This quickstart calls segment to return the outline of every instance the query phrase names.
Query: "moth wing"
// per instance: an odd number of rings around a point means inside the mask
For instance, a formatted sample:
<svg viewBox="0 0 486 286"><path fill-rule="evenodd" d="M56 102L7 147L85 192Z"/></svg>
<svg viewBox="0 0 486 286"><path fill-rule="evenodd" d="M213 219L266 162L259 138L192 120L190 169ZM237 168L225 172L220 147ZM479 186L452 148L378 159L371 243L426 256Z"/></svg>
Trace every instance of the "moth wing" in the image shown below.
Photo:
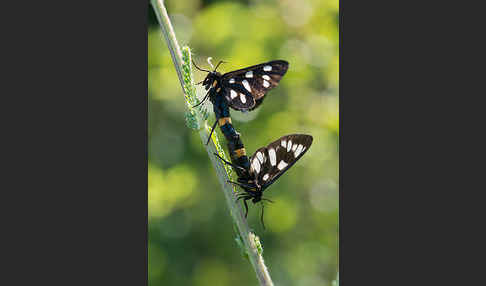
<svg viewBox="0 0 486 286"><path fill-rule="evenodd" d="M252 110L259 106L263 100L268 90L269 90L277 86L279 82L288 69L288 62L281 60L275 60L234 71L227 73L222 76L222 82L223 86L236 91L243 91L254 98L254 104L246 109L240 109L234 107L230 104L231 107L238 110Z"/></svg>
<svg viewBox="0 0 486 286"><path fill-rule="evenodd" d="M236 110L243 111L250 110L255 104L255 100L253 96L241 86L235 84L228 86L224 87L224 95L227 101L229 106Z"/></svg>
<svg viewBox="0 0 486 286"><path fill-rule="evenodd" d="M258 149L252 157L250 162L251 164L250 172L253 173L259 185L261 185L264 190L273 183L305 154L311 145L313 140L313 136L302 134L290 134L282 137L265 147Z"/></svg>

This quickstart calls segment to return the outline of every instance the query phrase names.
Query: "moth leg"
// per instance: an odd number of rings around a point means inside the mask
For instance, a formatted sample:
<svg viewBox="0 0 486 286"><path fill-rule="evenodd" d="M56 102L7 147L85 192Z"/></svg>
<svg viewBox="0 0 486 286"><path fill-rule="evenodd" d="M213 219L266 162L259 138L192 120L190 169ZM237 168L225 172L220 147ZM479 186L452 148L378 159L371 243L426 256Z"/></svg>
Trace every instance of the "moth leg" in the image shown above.
<svg viewBox="0 0 486 286"><path fill-rule="evenodd" d="M252 185L243 183L230 181L228 179L228 182L239 186L243 188L253 189L255 187Z"/></svg>
<svg viewBox="0 0 486 286"><path fill-rule="evenodd" d="M239 169L243 171L246 171L243 167L235 165L230 162L227 161L220 156L218 155L220 154L214 153L214 155L215 155L226 164L231 166L232 167L236 169Z"/></svg>
<svg viewBox="0 0 486 286"><path fill-rule="evenodd" d="M208 97L210 93L211 89L206 93L206 94L204 98L197 104L191 107L194 108L200 105L205 102Z"/></svg>
<svg viewBox="0 0 486 286"><path fill-rule="evenodd" d="M262 201L262 205L261 218L261 222L264 230L265 230L264 219L263 221L264 211L264 205Z"/></svg>
<svg viewBox="0 0 486 286"><path fill-rule="evenodd" d="M245 214L245 220L247 218L248 210L248 206L246 201L249 199L248 197L243 200L246 211Z"/></svg>
<svg viewBox="0 0 486 286"><path fill-rule="evenodd" d="M237 198L235 201L236 204L240 199L243 199L247 197L247 195L245 194L239 194L238 193Z"/></svg>
<svg viewBox="0 0 486 286"><path fill-rule="evenodd" d="M237 196L237 199L235 201L236 204L240 199L244 198L241 196Z"/></svg>
<svg viewBox="0 0 486 286"><path fill-rule="evenodd" d="M212 153L216 156L222 161L226 164L232 166L232 167L235 166L231 163L227 161L223 158L217 153Z"/></svg>
<svg viewBox="0 0 486 286"><path fill-rule="evenodd" d="M206 144L207 145L209 144L212 134L215 128L217 123L218 123L218 122L217 118L211 129L211 132L210 133L207 141Z"/></svg>
<svg viewBox="0 0 486 286"><path fill-rule="evenodd" d="M231 183L235 185L237 185L243 188L250 188L253 186L250 186L250 185L237 182L235 182L228 180L227 182Z"/></svg>
<svg viewBox="0 0 486 286"><path fill-rule="evenodd" d="M235 195L238 197L244 197L249 195L245 192L237 192Z"/></svg>

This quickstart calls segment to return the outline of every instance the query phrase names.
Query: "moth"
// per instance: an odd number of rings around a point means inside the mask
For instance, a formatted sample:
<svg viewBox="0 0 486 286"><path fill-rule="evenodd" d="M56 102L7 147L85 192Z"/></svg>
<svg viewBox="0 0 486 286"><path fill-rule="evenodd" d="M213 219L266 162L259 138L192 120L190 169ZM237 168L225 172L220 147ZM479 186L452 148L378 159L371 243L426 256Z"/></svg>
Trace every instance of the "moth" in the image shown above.
<svg viewBox="0 0 486 286"><path fill-rule="evenodd" d="M306 153L313 141L312 135L298 134L291 134L284 136L264 147L259 148L250 158L250 167L246 169L231 163L225 160L216 153L213 153L226 164L240 170L242 175L238 177L237 182L231 181L227 181L240 187L244 190L237 194L237 201L243 199L246 211L245 218L247 217L248 209L247 200L251 200L255 204L261 201L273 201L262 197L265 190L271 185ZM263 218L264 206L262 202L261 222L264 227Z"/></svg>
<svg viewBox="0 0 486 286"><path fill-rule="evenodd" d="M199 70L208 73L204 80L198 83L203 85L207 91L206 95L201 102L194 107L198 106L208 99L212 102L216 115L216 121L213 125L209 137L209 139L219 119L223 117L229 117L229 107L235 110L246 112L253 110L259 106L263 101L267 92L278 85L281 79L287 71L289 65L287 61L281 60L275 60L222 74L217 72L217 68L225 61L220 61L212 71L200 68L193 61L193 65ZM208 58L208 62L212 67L211 58Z"/></svg>

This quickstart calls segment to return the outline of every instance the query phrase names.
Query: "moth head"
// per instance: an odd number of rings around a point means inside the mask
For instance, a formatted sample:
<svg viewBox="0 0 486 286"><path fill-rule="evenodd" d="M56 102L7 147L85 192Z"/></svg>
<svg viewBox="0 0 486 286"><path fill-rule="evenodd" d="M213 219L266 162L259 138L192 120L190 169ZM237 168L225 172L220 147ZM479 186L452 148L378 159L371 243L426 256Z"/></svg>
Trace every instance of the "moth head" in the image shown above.
<svg viewBox="0 0 486 286"><path fill-rule="evenodd" d="M259 185L255 185L255 187L251 189L248 193L250 194L252 198L252 202L255 203L260 202L262 200L262 196L263 192L261 191L261 187Z"/></svg>
<svg viewBox="0 0 486 286"><path fill-rule="evenodd" d="M220 78L221 75L217 72L211 71L212 72L208 72L208 74L204 80L203 83L203 87L204 85L206 90L207 90L212 87L212 86L217 84L217 79Z"/></svg>
<svg viewBox="0 0 486 286"><path fill-rule="evenodd" d="M217 81L222 75L218 72L216 71L220 64L225 62L224 61L220 61L215 68L212 63L212 59L210 56L207 60L209 64L213 70L208 70L201 68L196 65L194 61L193 60L193 65L199 70L205 72L209 73L208 74L205 79L201 82L197 83L199 84L203 83L201 84L206 87L204 88L207 90L213 86L217 85Z"/></svg>

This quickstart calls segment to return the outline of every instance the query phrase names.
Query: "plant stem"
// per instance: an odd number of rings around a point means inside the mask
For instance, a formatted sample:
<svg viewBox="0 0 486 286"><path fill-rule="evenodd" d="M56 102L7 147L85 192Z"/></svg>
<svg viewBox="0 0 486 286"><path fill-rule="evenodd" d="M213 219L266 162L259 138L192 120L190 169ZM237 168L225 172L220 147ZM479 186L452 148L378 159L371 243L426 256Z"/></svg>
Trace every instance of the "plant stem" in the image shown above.
<svg viewBox="0 0 486 286"><path fill-rule="evenodd" d="M260 285L271 286L273 285L271 278L262 256L262 247L258 237L250 231L249 227L243 213L241 205L236 203L234 186L227 182L230 178L228 171L221 161L213 153L219 153L223 158L225 156L217 138L216 132L213 133L211 143L207 145L205 145L209 135L208 126L200 109L193 109L189 108L203 123L204 127L199 130L200 137L215 170L219 181L222 187L231 216L236 226L239 237L242 240L244 249L253 267ZM188 96L184 88L185 84L183 75L182 64L183 64L182 53L178 43L171 23L163 1L164 0L150 0L156 14L169 49L183 91L186 96L186 104Z"/></svg>

